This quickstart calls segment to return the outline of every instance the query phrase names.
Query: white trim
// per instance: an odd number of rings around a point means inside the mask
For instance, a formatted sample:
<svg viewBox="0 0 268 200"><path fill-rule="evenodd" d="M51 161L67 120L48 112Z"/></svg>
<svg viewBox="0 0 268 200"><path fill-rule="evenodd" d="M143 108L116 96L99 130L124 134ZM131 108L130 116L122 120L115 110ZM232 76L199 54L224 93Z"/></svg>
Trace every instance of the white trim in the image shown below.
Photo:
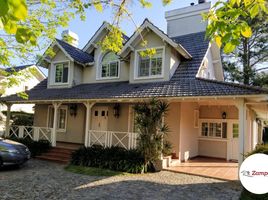
<svg viewBox="0 0 268 200"><path fill-rule="evenodd" d="M187 59L191 59L192 57L189 52L185 49L180 44L176 43L160 30L155 26L147 19L146 19L143 24L139 27L139 31L136 31L134 35L131 36L131 37L123 47L119 54L119 55L123 56L122 55L131 45L134 40L138 37L140 37L140 32L147 28L151 29L152 31L164 40L170 45L178 51L181 55Z"/></svg>
<svg viewBox="0 0 268 200"><path fill-rule="evenodd" d="M157 50L161 49L163 50L162 53L162 64L161 75L152 75L139 77L138 75L139 67L139 57L141 57L137 54L142 51L144 51L147 49L141 49L135 50L134 63L134 80L138 80L153 79L159 79L164 78L165 59L165 46L160 46L156 47L151 47Z"/></svg>
<svg viewBox="0 0 268 200"><path fill-rule="evenodd" d="M65 122L65 128L63 129L58 129L58 121L57 122L57 126L56 131L59 132L63 132L65 133L67 128L68 112L68 106L66 105L61 105L58 109L58 116L59 114L59 110L62 109L66 111ZM49 127L49 123L50 113L51 108L53 109L55 108L51 105L48 106L47 117L47 127L52 128L54 127ZM59 116L58 118L57 120L59 120Z"/></svg>
<svg viewBox="0 0 268 200"><path fill-rule="evenodd" d="M198 137L198 140L209 141L215 141L224 142L228 142L228 139L212 138L202 137Z"/></svg>
<svg viewBox="0 0 268 200"><path fill-rule="evenodd" d="M65 50L57 41L58 40L55 40L55 44L53 44L52 47L52 49L55 45L56 44L65 55L72 61L74 61L74 60Z"/></svg>
<svg viewBox="0 0 268 200"><path fill-rule="evenodd" d="M97 82L99 80L111 80L120 79L120 77L121 63L119 57L118 60L111 61L111 62L115 62L117 61L118 63L118 76L114 77L101 77L102 71L102 60L105 55L111 52L103 52L105 53L101 53L98 57L98 60L96 68L96 78ZM118 58L119 56L115 54Z"/></svg>
<svg viewBox="0 0 268 200"><path fill-rule="evenodd" d="M71 67L70 62L72 61L68 60L63 60L61 61L56 61L51 63L50 74L49 72L50 79L49 83L51 84L48 84L52 86L56 85L57 86L68 85L70 84L71 74L70 76L71 72ZM65 64L63 63L68 63L68 81L65 83L57 83L55 82L56 70L55 66L58 64L61 64L59 63Z"/></svg>

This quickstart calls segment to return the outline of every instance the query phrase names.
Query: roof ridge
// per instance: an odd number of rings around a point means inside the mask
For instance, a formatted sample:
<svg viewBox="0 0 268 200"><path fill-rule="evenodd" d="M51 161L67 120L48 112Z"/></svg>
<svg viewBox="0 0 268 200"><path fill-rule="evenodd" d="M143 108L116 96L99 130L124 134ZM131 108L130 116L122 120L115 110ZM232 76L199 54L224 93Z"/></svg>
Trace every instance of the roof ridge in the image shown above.
<svg viewBox="0 0 268 200"><path fill-rule="evenodd" d="M229 82L217 80L208 79L204 78L197 77L195 78L200 80L209 82L222 84L232 86L238 87L246 89L251 89L259 91L268 92L268 89L260 87L261 86L255 86L247 85L239 83Z"/></svg>
<svg viewBox="0 0 268 200"><path fill-rule="evenodd" d="M72 45L65 41L61 39L56 38L56 40L63 42L69 46L76 49L77 50L82 51L80 52L87 53L89 55L91 54L89 54L85 51L84 51L81 49Z"/></svg>

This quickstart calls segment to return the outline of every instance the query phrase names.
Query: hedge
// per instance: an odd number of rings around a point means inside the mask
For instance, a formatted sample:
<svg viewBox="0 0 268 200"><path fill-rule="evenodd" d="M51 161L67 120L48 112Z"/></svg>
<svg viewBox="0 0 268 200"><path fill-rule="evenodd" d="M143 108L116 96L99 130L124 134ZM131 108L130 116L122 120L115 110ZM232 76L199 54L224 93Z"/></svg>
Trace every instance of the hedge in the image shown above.
<svg viewBox="0 0 268 200"><path fill-rule="evenodd" d="M42 154L43 153L47 152L51 147L49 141L45 140L33 141L32 139L28 138L20 138L10 137L12 138L7 138L14 141L16 141L23 144L28 147L28 148L31 153L31 157L34 157Z"/></svg>
<svg viewBox="0 0 268 200"><path fill-rule="evenodd" d="M93 167L113 170L114 171L118 171L132 173L142 173L146 171L144 165L144 159L141 153L137 150L131 149L133 150L127 150L123 148L119 147L104 147L95 145L90 147L82 147L74 152L73 151L71 162L72 165L75 165L89 167Z"/></svg>

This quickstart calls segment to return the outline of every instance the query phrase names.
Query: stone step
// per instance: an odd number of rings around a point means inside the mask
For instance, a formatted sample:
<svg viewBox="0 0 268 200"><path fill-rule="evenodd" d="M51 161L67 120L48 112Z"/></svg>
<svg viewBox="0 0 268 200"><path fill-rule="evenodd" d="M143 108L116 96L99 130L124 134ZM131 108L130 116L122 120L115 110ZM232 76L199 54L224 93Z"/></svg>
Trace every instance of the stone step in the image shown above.
<svg viewBox="0 0 268 200"><path fill-rule="evenodd" d="M70 160L71 159L59 158L48 156L44 156L40 155L42 156L36 156L37 159L46 160L47 161L51 161L63 164L68 164Z"/></svg>

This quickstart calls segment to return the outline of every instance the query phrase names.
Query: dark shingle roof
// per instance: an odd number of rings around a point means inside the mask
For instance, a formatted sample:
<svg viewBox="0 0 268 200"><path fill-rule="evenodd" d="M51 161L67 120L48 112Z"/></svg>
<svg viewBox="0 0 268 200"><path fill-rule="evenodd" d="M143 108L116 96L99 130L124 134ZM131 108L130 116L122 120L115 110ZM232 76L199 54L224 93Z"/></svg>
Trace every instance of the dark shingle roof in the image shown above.
<svg viewBox="0 0 268 200"><path fill-rule="evenodd" d="M22 70L27 68L28 67L35 65L33 64L29 64L27 65L18 66L7 68L2 68L3 70L9 73L14 72L18 72Z"/></svg>
<svg viewBox="0 0 268 200"><path fill-rule="evenodd" d="M29 96L29 100L49 100L72 99L100 99L123 98L139 98L162 97L191 97L214 96L228 96L245 95L268 94L268 91L264 89L219 81L196 78L197 72L207 50L209 42L205 40L205 33L203 32L173 38L173 40L183 45L193 57L191 60L185 60L179 65L170 81L162 82L131 84L127 82L99 83L78 85L71 88L49 89L47 87L47 80L45 80L28 92ZM13 94L12 96L1 98L5 101L18 101L23 100Z"/></svg>
<svg viewBox="0 0 268 200"><path fill-rule="evenodd" d="M56 40L61 47L77 62L82 64L91 63L89 62L94 62L94 60L93 56L85 52L80 49L73 46L61 40L57 39Z"/></svg>

